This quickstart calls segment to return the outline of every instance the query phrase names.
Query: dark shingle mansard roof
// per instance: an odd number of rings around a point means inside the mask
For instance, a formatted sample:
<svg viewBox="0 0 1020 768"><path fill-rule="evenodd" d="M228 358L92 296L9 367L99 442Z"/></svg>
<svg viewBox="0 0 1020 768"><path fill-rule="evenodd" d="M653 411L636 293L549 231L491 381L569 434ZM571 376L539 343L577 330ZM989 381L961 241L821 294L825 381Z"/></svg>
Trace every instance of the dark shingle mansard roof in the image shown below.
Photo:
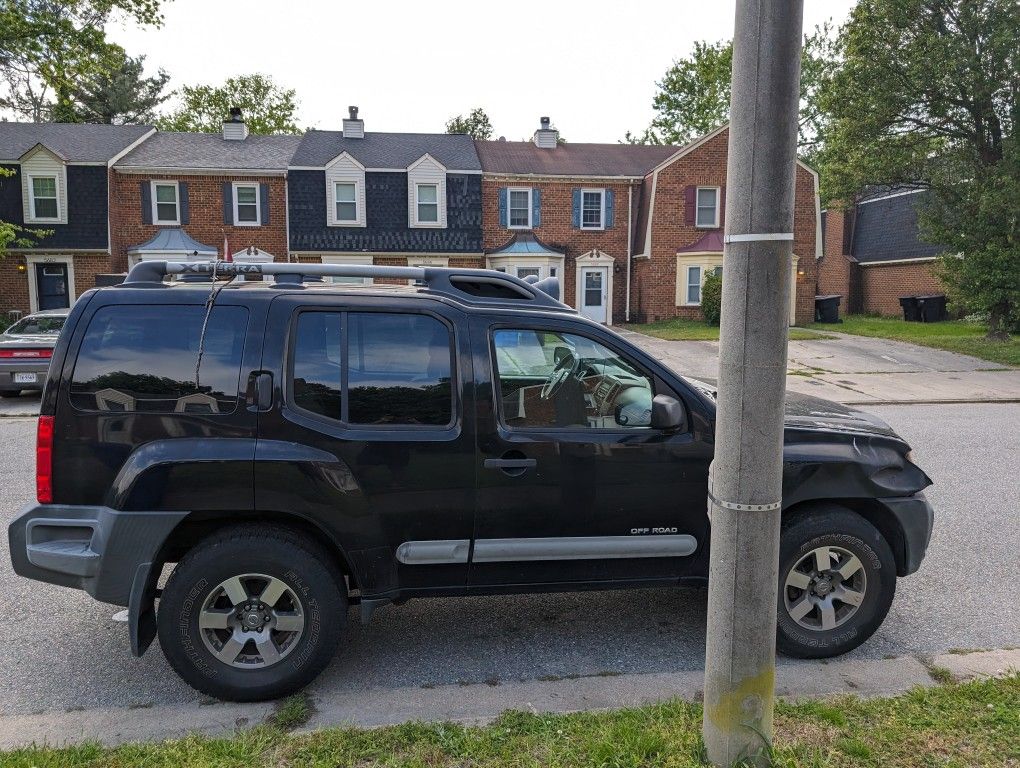
<svg viewBox="0 0 1020 768"><path fill-rule="evenodd" d="M681 147L665 145L600 144L588 143L566 143L551 149L537 147L533 142L489 141L477 141L476 146L483 170L487 173L609 177L641 177L678 151Z"/></svg>
<svg viewBox="0 0 1020 768"><path fill-rule="evenodd" d="M925 204L928 192L908 190L906 194L886 191L885 196L874 194L858 203L854 219L852 255L859 263L878 263L905 259L932 258L944 251L946 247L923 242L920 238L917 209Z"/></svg>
<svg viewBox="0 0 1020 768"><path fill-rule="evenodd" d="M198 170L212 170L285 171L292 155L301 140L301 136L285 135L270 136L250 135L245 140L225 140L221 134L159 132L133 150L114 165L117 169L142 168L156 168Z"/></svg>
<svg viewBox="0 0 1020 768"><path fill-rule="evenodd" d="M91 163L105 163L114 157L153 129L149 126L129 126L53 123L28 123L0 122L0 161L15 161L36 145L41 143L68 162Z"/></svg>
<svg viewBox="0 0 1020 768"><path fill-rule="evenodd" d="M481 170L473 139L466 135L367 132L363 139L345 138L340 131L309 130L303 137L290 162L291 167L321 168L345 151L367 168L404 169L427 153L445 166L448 170L475 171Z"/></svg>

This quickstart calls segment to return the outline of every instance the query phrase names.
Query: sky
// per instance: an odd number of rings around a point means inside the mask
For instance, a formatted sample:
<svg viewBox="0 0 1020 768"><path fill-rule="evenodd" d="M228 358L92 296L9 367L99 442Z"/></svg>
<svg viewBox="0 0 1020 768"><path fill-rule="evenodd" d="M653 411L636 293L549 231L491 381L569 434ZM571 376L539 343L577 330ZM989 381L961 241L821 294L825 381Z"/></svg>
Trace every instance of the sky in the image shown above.
<svg viewBox="0 0 1020 768"><path fill-rule="evenodd" d="M123 21L111 22L106 33L132 55L145 54L148 73L161 67L171 74L171 86L222 83L227 77L256 72L269 73L277 84L298 91L297 124L303 128L338 129L349 105L358 105L367 131L441 132L449 118L481 106L491 118L495 135L514 140L530 138L542 115L548 115L566 140L578 142L616 142L628 131L640 132L652 121L655 85L675 59L687 56L696 40L715 41L732 37L735 0L611 1L550 0L512 4L456 0L343 2L247 0L243 3L214 0L174 0L164 6L164 27L141 29ZM854 0L805 0L804 26L807 31L827 19L841 25Z"/></svg>

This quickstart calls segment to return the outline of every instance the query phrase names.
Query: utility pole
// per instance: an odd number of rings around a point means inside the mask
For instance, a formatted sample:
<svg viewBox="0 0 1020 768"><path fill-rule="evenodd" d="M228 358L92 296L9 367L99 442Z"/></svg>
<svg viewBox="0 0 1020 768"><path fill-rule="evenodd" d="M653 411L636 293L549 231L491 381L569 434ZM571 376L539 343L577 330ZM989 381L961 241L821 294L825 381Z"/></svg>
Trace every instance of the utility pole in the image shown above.
<svg viewBox="0 0 1020 768"><path fill-rule="evenodd" d="M737 0L732 74L718 392L714 458L709 477L709 507L711 531L703 736L709 760L726 767L743 758L765 765L773 733L775 652L785 387L793 230L803 0Z"/></svg>

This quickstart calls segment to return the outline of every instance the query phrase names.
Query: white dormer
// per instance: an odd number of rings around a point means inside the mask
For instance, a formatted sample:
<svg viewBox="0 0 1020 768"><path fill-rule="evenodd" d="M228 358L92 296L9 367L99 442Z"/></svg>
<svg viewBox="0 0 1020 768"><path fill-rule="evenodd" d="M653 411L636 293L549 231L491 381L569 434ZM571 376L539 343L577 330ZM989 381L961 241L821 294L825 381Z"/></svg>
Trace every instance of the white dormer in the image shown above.
<svg viewBox="0 0 1020 768"><path fill-rule="evenodd" d="M427 153L407 167L409 228L447 228L446 196L446 167Z"/></svg>
<svg viewBox="0 0 1020 768"><path fill-rule="evenodd" d="M19 158L21 169L23 212L24 222L30 224L67 224L68 218L66 164L64 158L40 143L29 150Z"/></svg>
<svg viewBox="0 0 1020 768"><path fill-rule="evenodd" d="M325 169L327 217L327 225L335 227L366 227L365 188L365 167L346 151L329 162Z"/></svg>
<svg viewBox="0 0 1020 768"><path fill-rule="evenodd" d="M355 106L349 106L349 117L342 120L342 132L345 139L360 139L364 138L364 120L358 118L359 107Z"/></svg>

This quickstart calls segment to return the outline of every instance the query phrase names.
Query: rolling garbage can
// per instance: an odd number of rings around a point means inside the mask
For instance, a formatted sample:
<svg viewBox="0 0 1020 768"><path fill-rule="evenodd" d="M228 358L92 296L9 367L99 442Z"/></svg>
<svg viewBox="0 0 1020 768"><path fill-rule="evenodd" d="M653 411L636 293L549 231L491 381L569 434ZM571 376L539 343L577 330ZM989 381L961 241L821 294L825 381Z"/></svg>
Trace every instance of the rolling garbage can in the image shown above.
<svg viewBox="0 0 1020 768"><path fill-rule="evenodd" d="M945 295L926 295L917 297L919 321L928 323L945 321L947 318L947 304Z"/></svg>
<svg viewBox="0 0 1020 768"><path fill-rule="evenodd" d="M899 298L899 302L903 310L904 320L912 322L920 321L918 296L903 296Z"/></svg>
<svg viewBox="0 0 1020 768"><path fill-rule="evenodd" d="M842 321L839 318L839 307L841 300L841 295L815 295L815 321L822 323L838 323Z"/></svg>

